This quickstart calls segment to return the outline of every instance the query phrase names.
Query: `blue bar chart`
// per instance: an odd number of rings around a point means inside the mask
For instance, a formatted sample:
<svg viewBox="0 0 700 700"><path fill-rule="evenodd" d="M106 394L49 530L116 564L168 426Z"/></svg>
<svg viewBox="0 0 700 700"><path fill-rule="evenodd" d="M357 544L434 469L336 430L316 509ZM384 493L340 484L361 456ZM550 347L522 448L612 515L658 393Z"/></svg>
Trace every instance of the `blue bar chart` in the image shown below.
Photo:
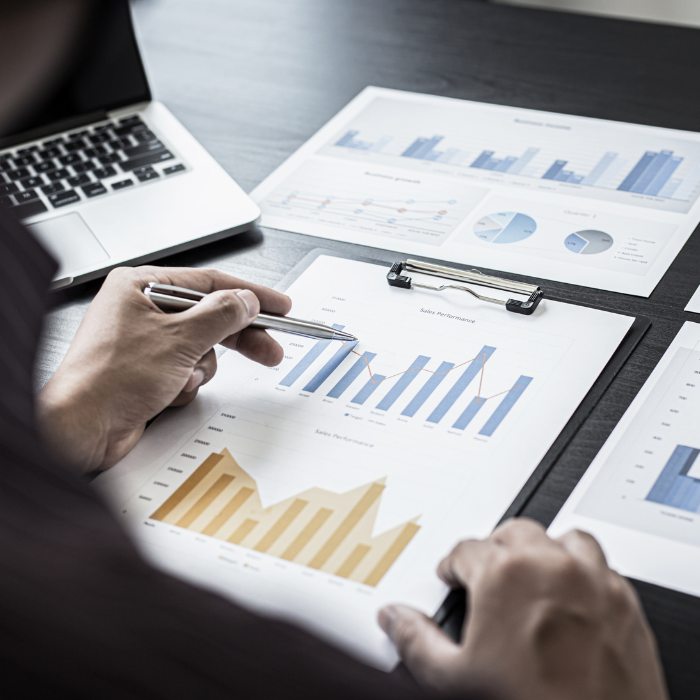
<svg viewBox="0 0 700 700"><path fill-rule="evenodd" d="M317 394L333 399L345 398L350 404L369 407L406 418L414 418L423 408L424 422L435 425L447 422L446 427L464 431L483 410L484 406L490 406L478 434L490 438L513 409L531 382L533 377L521 375L513 385L491 397L481 395L481 387L488 362L497 350L494 346L484 345L472 360L459 364L442 360L435 370L427 369L433 358L420 354L403 370L390 375L372 374L371 367L378 353L366 351L361 354L355 350L357 343L319 340L298 360L279 383L280 387L293 387L296 383L305 394ZM438 394L447 377L451 378L441 398ZM459 405L467 402L466 406L456 418ZM334 324L333 328L342 329L341 325ZM381 387L378 398L373 398ZM432 400L426 409L425 404Z"/></svg>
<svg viewBox="0 0 700 700"><path fill-rule="evenodd" d="M371 141L359 138L360 130L350 129L334 142L335 146L369 152L382 153L391 145L389 155L461 166L473 169L518 175L546 180L668 198L688 200L700 184L700 167L693 168L682 178L673 177L686 158L677 154L671 149L647 150L641 156L637 155L632 165L617 152L607 150L591 168L581 167L579 172L570 165L572 157L555 158L547 162L542 159L541 148L536 146L527 147L523 152L497 155L498 151L493 148L482 149L477 155L468 149L443 146L448 137L443 135L419 136L413 139L407 147L396 150L397 138L387 135ZM539 154L540 158L536 167L530 167Z"/></svg>
<svg viewBox="0 0 700 700"><path fill-rule="evenodd" d="M700 513L700 480L687 476L700 454L700 449L683 445L678 445L666 463L663 469L646 498L647 501L653 502L695 513Z"/></svg>

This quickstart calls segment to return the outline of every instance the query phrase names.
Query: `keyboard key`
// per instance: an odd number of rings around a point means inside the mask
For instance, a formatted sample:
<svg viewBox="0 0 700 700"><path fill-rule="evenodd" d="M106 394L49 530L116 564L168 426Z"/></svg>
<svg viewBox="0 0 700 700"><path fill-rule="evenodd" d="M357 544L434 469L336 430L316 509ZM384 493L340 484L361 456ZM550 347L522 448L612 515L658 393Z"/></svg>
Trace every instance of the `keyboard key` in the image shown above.
<svg viewBox="0 0 700 700"><path fill-rule="evenodd" d="M107 145L115 151L124 149L129 148L133 146L133 142L128 138L120 138L109 141Z"/></svg>
<svg viewBox="0 0 700 700"><path fill-rule="evenodd" d="M30 146L32 147L27 147L19 150L17 151L17 155L22 156L27 154L36 152L39 150L39 146Z"/></svg>
<svg viewBox="0 0 700 700"><path fill-rule="evenodd" d="M80 201L80 197L78 193L73 190L69 190L55 194L49 196L49 200L53 206L57 208L60 207L69 205Z"/></svg>
<svg viewBox="0 0 700 700"><path fill-rule="evenodd" d="M68 139L73 140L75 139L84 137L89 135L90 134L89 130L83 130L81 131L72 133L68 135Z"/></svg>
<svg viewBox="0 0 700 700"><path fill-rule="evenodd" d="M28 155L13 158L13 160L15 167L19 168L31 165L36 162L36 158L31 154L26 154Z"/></svg>
<svg viewBox="0 0 700 700"><path fill-rule="evenodd" d="M174 158L174 156L170 151L164 150L137 157L121 163L120 166L124 172L127 172L139 168L168 160Z"/></svg>
<svg viewBox="0 0 700 700"><path fill-rule="evenodd" d="M95 146L106 142L110 140L110 135L107 133L101 132L103 133L94 133L89 137L89 141Z"/></svg>
<svg viewBox="0 0 700 700"><path fill-rule="evenodd" d="M96 146L94 147L85 149L84 152L85 155L90 158L95 158L107 154L107 149L103 146Z"/></svg>
<svg viewBox="0 0 700 700"><path fill-rule="evenodd" d="M30 189L16 194L15 198L19 203L23 203L28 201L32 201L39 198L38 193L34 189Z"/></svg>
<svg viewBox="0 0 700 700"><path fill-rule="evenodd" d="M127 179L122 181L118 182L112 184L112 188L115 190L123 189L123 188L131 186L134 184L133 180L129 179Z"/></svg>
<svg viewBox="0 0 700 700"><path fill-rule="evenodd" d="M8 171L7 174L11 180L18 180L30 176L29 170L25 168L18 168L20 169L12 170Z"/></svg>
<svg viewBox="0 0 700 700"><path fill-rule="evenodd" d="M64 184L57 182L46 186L42 186L42 190L47 196L61 192L65 190Z"/></svg>
<svg viewBox="0 0 700 700"><path fill-rule="evenodd" d="M78 174L87 172L95 168L95 163L91 160L87 161L73 164L73 168L74 172Z"/></svg>
<svg viewBox="0 0 700 700"><path fill-rule="evenodd" d="M65 143L64 146L65 150L69 152L75 152L83 149L87 147L86 142L82 138L78 138Z"/></svg>
<svg viewBox="0 0 700 700"><path fill-rule="evenodd" d="M81 174L73 177L69 177L67 180L68 185L72 187L77 187L83 185L90 184L92 181L88 174Z"/></svg>
<svg viewBox="0 0 700 700"><path fill-rule="evenodd" d="M13 167L9 160L5 159L0 159L0 173L13 169Z"/></svg>
<svg viewBox="0 0 700 700"><path fill-rule="evenodd" d="M157 140L142 143L135 147L125 149L124 152L129 159L155 151L161 150L165 150L165 146Z"/></svg>
<svg viewBox="0 0 700 700"><path fill-rule="evenodd" d="M43 160L54 158L60 156L61 152L58 148L52 147L54 148L49 148L42 150L38 152L39 157Z"/></svg>
<svg viewBox="0 0 700 700"><path fill-rule="evenodd" d="M26 189L38 187L44 184L45 182L44 178L41 175L33 177L27 178L20 181L23 187Z"/></svg>
<svg viewBox="0 0 700 700"><path fill-rule="evenodd" d="M113 176L117 174L115 169L111 166L106 166L108 167L95 169L92 174L98 179L106 179Z"/></svg>
<svg viewBox="0 0 700 700"><path fill-rule="evenodd" d="M42 147L44 148L48 148L56 146L64 143L65 139L62 137L58 137L51 140L46 141L42 143Z"/></svg>
<svg viewBox="0 0 700 700"><path fill-rule="evenodd" d="M60 180L66 178L70 176L69 172L65 169L58 169L60 170L55 170L51 172L46 173L49 180L54 181Z"/></svg>
<svg viewBox="0 0 700 700"><path fill-rule="evenodd" d="M170 175L179 172L183 171L187 168L182 164L177 164L172 166L168 167L163 170L164 175Z"/></svg>
<svg viewBox="0 0 700 700"><path fill-rule="evenodd" d="M157 139L156 135L152 131L145 129L132 134L135 139L140 142L143 142Z"/></svg>
<svg viewBox="0 0 700 700"><path fill-rule="evenodd" d="M20 219L25 219L48 211L48 209L41 200L37 199L32 201L18 205L11 211Z"/></svg>
<svg viewBox="0 0 700 700"><path fill-rule="evenodd" d="M119 124L123 125L139 123L143 124L141 118L137 115L133 115L119 119Z"/></svg>
<svg viewBox="0 0 700 700"><path fill-rule="evenodd" d="M104 165L108 165L113 163L117 163L122 161L122 157L117 153L112 153L107 155L99 157L98 160Z"/></svg>
<svg viewBox="0 0 700 700"><path fill-rule="evenodd" d="M71 153L67 155L59 157L60 163L67 166L76 163L82 162L82 159L80 155L75 153Z"/></svg>
<svg viewBox="0 0 700 700"><path fill-rule="evenodd" d="M111 122L106 124L103 124L95 127L94 130L96 132L103 132L106 130L110 129L112 126Z"/></svg>
<svg viewBox="0 0 700 700"><path fill-rule="evenodd" d="M19 189L15 183L10 183L6 184L0 184L0 195L6 195L13 194L19 191Z"/></svg>
<svg viewBox="0 0 700 700"><path fill-rule="evenodd" d="M56 168L55 162L51 160L49 160L39 163L34 166L34 170L38 173L42 173L47 172Z"/></svg>
<svg viewBox="0 0 700 700"><path fill-rule="evenodd" d="M156 171L149 167L150 168L143 168L133 171L136 176L140 182L143 182L158 178L160 177Z"/></svg>
<svg viewBox="0 0 700 700"><path fill-rule="evenodd" d="M107 193L107 189L105 187L102 183L92 183L81 188L85 195L90 198L103 194Z"/></svg>
<svg viewBox="0 0 700 700"><path fill-rule="evenodd" d="M0 207L5 208L9 208L13 206L15 204L11 196L3 196L1 197L0 198Z"/></svg>
<svg viewBox="0 0 700 700"><path fill-rule="evenodd" d="M121 137L125 136L129 134L135 133L141 130L147 129L146 125L143 122L139 121L133 123L124 125L114 129L114 133L117 137Z"/></svg>

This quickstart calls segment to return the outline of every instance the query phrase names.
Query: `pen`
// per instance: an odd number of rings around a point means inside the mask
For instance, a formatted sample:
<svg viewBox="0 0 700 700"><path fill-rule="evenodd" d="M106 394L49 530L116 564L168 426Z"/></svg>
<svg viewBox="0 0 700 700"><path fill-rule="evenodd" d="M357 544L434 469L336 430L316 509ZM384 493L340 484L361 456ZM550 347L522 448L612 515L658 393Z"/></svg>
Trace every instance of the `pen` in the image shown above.
<svg viewBox="0 0 700 700"><path fill-rule="evenodd" d="M251 323L252 327L285 332L320 339L335 339L349 341L359 340L353 335L337 329L321 324L288 317L269 314L259 313L255 320ZM157 283L149 283L143 293L163 311L180 311L190 308L198 303L207 294L176 286Z"/></svg>

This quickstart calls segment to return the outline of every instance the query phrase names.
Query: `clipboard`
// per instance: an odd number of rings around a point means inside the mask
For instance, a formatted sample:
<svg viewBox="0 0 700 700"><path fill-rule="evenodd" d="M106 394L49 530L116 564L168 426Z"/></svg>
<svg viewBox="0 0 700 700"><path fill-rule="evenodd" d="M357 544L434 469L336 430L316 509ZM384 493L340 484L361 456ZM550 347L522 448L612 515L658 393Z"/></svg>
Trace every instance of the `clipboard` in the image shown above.
<svg viewBox="0 0 700 700"><path fill-rule="evenodd" d="M627 334L589 391L498 523L520 514L537 491L538 487L557 462L644 336L652 324L649 318L640 316L635 319ZM383 257L374 258L344 254L332 249L316 248L308 253L274 288L283 293L321 255L378 265L378 274L405 273L407 268L397 268L398 254L387 254ZM454 641L460 640L462 626L467 610L465 591L456 590L449 593L442 605L433 618ZM489 285L504 290L536 297L538 304L543 296L554 301L583 306L621 315L632 316L615 310L545 294L537 295L539 287L500 278L490 277L490 279L506 282L505 286ZM462 270L464 278L471 273L471 283L476 284L482 280L475 276L484 274L468 267L457 265L445 268L437 261L413 261L419 266L441 268L445 270ZM401 673L402 665L393 673ZM379 257L383 251L377 251Z"/></svg>

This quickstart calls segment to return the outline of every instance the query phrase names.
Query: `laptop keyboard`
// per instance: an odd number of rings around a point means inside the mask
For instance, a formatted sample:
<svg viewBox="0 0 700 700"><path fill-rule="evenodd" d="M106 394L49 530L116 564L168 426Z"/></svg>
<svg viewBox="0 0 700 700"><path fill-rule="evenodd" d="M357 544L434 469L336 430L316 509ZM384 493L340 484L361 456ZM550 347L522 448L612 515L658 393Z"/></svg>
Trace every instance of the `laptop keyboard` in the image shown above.
<svg viewBox="0 0 700 700"><path fill-rule="evenodd" d="M127 188L159 180L187 170L181 160L171 151L139 116L130 116L86 128L21 147L0 152L0 206L10 209L22 219L94 198L106 196Z"/></svg>

